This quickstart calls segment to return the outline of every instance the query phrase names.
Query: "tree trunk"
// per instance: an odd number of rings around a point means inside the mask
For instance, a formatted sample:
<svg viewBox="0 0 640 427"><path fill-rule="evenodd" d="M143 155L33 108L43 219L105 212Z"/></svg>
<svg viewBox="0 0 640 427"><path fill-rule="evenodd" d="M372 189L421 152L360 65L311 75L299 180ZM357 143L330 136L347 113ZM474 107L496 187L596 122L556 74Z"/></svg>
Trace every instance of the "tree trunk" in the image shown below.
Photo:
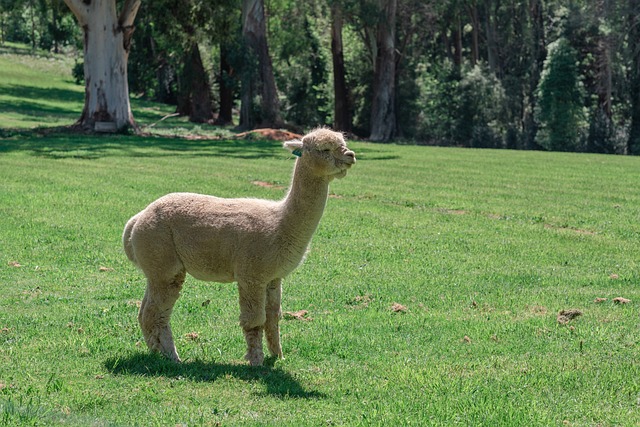
<svg viewBox="0 0 640 427"><path fill-rule="evenodd" d="M640 154L640 0L629 0L629 14L628 18L629 32L629 48L631 56L631 66L629 78L631 99L631 120L627 150L628 154Z"/></svg>
<svg viewBox="0 0 640 427"><path fill-rule="evenodd" d="M227 125L233 123L233 115L232 117L234 96L233 91L233 86L231 80L233 77L233 69L228 59L228 49L226 43L220 42L220 65L219 88L220 105L218 117L214 123L218 125Z"/></svg>
<svg viewBox="0 0 640 427"><path fill-rule="evenodd" d="M211 96L211 90L207 75L203 65L198 44L194 42L185 56L185 64L181 78L180 91L180 98L178 101L178 114L189 116L190 121L196 123L207 123L213 121L213 112Z"/></svg>
<svg viewBox="0 0 640 427"><path fill-rule="evenodd" d="M453 62L457 69L461 69L463 52L462 39L462 27L460 17L457 13L453 21L454 28L452 29L453 43Z"/></svg>
<svg viewBox="0 0 640 427"><path fill-rule="evenodd" d="M612 116L612 61L613 39L612 34L603 34L599 42L598 51L600 57L598 61L599 74L598 93L600 107L609 120ZM609 0L605 0L601 5L600 15L606 24L610 24L610 12L611 6Z"/></svg>
<svg viewBox="0 0 640 427"><path fill-rule="evenodd" d="M471 65L474 66L476 65L479 59L479 42L480 22L479 18L477 2L474 0L468 7L470 19L471 19L472 29L471 37L472 41L471 46Z"/></svg>
<svg viewBox="0 0 640 427"><path fill-rule="evenodd" d="M95 131L123 131L130 127L136 127L130 107L127 74L127 64L133 30L133 23L141 0L126 0L118 17L116 10L116 0L64 0L76 17L84 32L84 54L85 100L84 108L78 123L83 129Z"/></svg>
<svg viewBox="0 0 640 427"><path fill-rule="evenodd" d="M58 39L59 35L59 29L58 4L54 1L51 6L52 10L52 29L53 35L54 53L57 54L59 53L59 43Z"/></svg>
<svg viewBox="0 0 640 427"><path fill-rule="evenodd" d="M331 43L334 84L334 129L338 131L351 132L351 123L348 98L348 91L345 76L345 68L343 51L342 32L343 22L342 9L340 2L336 1L332 4L331 11L332 26L331 31L332 38Z"/></svg>
<svg viewBox="0 0 640 427"><path fill-rule="evenodd" d="M538 126L534 118L534 112L536 108L536 97L535 93L539 83L544 61L546 56L546 45L544 27L544 15L543 4L541 0L531 0L529 8L532 32L532 36L531 55L529 59L530 69L527 96L528 105L523 106L523 115L522 119L523 135L523 149L538 149L542 148L536 143L536 137L538 130Z"/></svg>
<svg viewBox="0 0 640 427"><path fill-rule="evenodd" d="M395 99L395 70L396 66L395 55L395 33L397 0L380 0L381 9L384 17L378 25L377 39L378 43L374 81L371 122L371 134L369 139L373 141L389 141L395 136L396 130Z"/></svg>
<svg viewBox="0 0 640 427"><path fill-rule="evenodd" d="M250 69L243 81L241 107L240 127L247 128L253 128L257 123L262 127L278 127L282 125L282 121L279 109L279 103L271 59L269 53L266 31L266 19L264 9L264 0L242 0L242 30L245 41L251 55L257 59L258 65L257 73ZM254 117L253 99L257 91L261 98L259 118Z"/></svg>
<svg viewBox="0 0 640 427"><path fill-rule="evenodd" d="M498 45L496 39L496 32L495 16L492 20L492 0L485 1L485 12L484 16L485 32L487 51L487 61L490 69L494 74L499 75L500 69L498 50Z"/></svg>

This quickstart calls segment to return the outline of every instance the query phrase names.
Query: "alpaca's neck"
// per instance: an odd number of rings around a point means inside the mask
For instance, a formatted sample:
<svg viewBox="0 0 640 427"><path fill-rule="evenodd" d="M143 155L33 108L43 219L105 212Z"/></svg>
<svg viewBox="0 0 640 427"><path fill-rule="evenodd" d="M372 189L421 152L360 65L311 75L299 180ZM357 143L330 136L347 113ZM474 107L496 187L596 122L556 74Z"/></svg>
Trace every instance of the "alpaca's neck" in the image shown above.
<svg viewBox="0 0 640 427"><path fill-rule="evenodd" d="M283 201L283 208L282 229L292 241L306 246L311 239L316 229L323 214L327 199L328 193L328 180L312 176L299 160L297 160L291 185L287 195Z"/></svg>

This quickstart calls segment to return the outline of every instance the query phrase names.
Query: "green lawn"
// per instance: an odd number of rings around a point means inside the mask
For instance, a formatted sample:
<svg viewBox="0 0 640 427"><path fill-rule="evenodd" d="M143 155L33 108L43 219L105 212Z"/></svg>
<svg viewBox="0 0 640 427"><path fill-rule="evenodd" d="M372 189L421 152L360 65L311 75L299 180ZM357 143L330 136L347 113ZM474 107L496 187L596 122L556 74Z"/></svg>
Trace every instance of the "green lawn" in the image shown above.
<svg viewBox="0 0 640 427"><path fill-rule="evenodd" d="M351 142L359 160L346 178L331 185L332 196L305 263L284 282L283 311L308 310L306 320L284 319L281 325L285 358L270 367L250 368L242 359L246 347L238 322L236 286L188 280L173 315L173 331L183 364L177 365L147 353L135 316L144 290L144 277L126 259L119 239L126 220L160 195L174 191L201 192L223 196L282 198L294 161L276 142L123 136L44 135L25 130L5 133L0 149L0 425L131 426L306 425L640 426L640 192L640 158L591 155L381 145ZM14 92L35 110L42 108L41 89L17 86ZM5 55L0 55L0 100L5 103L7 83ZM580 309L583 315L563 325L556 320L559 310ZM80 113L81 100L67 103L70 121ZM17 111L14 120L34 120ZM8 128L4 110L0 109L2 127ZM618 296L631 301L620 305L612 300ZM255 185L256 181L271 183L273 187Z"/></svg>

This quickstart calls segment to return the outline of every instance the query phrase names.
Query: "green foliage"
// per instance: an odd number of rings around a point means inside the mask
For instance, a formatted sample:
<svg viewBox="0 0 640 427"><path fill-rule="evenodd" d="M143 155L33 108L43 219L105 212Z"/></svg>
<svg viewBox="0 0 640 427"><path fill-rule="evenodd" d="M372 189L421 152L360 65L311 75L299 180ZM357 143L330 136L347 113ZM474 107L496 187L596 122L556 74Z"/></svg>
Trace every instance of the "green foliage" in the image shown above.
<svg viewBox="0 0 640 427"><path fill-rule="evenodd" d="M456 95L458 91L459 77L457 71L449 61L439 65L427 67L421 64L418 69L418 86L420 90L419 103L419 114L417 118L418 128L416 136L418 139L432 143L454 144L455 119L454 112L457 108Z"/></svg>
<svg viewBox="0 0 640 427"><path fill-rule="evenodd" d="M38 48L49 51L53 49L57 52L62 47L75 44L80 31L71 13L61 0L2 0L0 4L0 43L7 41L12 42L29 44L33 49Z"/></svg>
<svg viewBox="0 0 640 427"><path fill-rule="evenodd" d="M454 115L457 119L456 134L455 138L460 144L481 148L502 148L502 138L505 133L505 126L504 122L505 114L504 108L506 95L500 81L486 67L476 66L464 73L458 87L459 93L458 109Z"/></svg>
<svg viewBox="0 0 640 427"><path fill-rule="evenodd" d="M443 141L447 144L484 148L501 148L503 144L502 139L505 132L505 93L500 82L486 67L480 66L465 69L461 71L450 62L441 68L431 67L419 67L420 72L418 103L420 107L420 113L417 120L418 130L417 138L435 142Z"/></svg>
<svg viewBox="0 0 640 427"><path fill-rule="evenodd" d="M286 121L299 126L312 127L322 125L329 125L332 112L329 100L331 89L329 82L330 53L321 43L322 28L319 28L318 23L323 21L321 16L313 16L320 13L305 3L282 2L283 4L272 3L270 11L271 16L278 17L271 20L269 28L269 39L274 60L274 72L278 89L282 95L281 108L283 117Z"/></svg>
<svg viewBox="0 0 640 427"><path fill-rule="evenodd" d="M556 151L575 151L581 148L585 131L584 94L577 66L577 58L576 53L566 38L562 37L549 45L548 57L545 61L543 70L537 92L537 108L536 113L540 128L538 135L538 143L546 149Z"/></svg>
<svg viewBox="0 0 640 427"><path fill-rule="evenodd" d="M640 103L634 100L636 82L635 46L635 13L626 2L576 1L482 2L399 0L397 4L396 51L396 98L397 126L400 137L421 143L483 147L540 148L618 153L629 151L629 135L637 133L630 123L640 121ZM220 97L231 99L237 112L242 78L254 73L255 57L250 59L240 39L241 1L161 0L151 2L143 1L136 19L133 47L129 57L129 83L133 95L177 105L180 95L189 88L184 55L195 42L200 46L216 99L216 83L224 82L233 92ZM271 54L284 120L301 129L332 122L331 9L334 0L273 0L265 2ZM382 18L379 1L342 0L344 54L353 132L361 136L370 136L374 64L377 53L377 26ZM81 30L62 0L0 0L0 43L19 42L50 50L70 45L82 46ZM551 53L557 66L568 65L568 75L551 69ZM255 104L255 116L261 121L260 103ZM566 98L570 108L553 104ZM548 69L540 82L545 58ZM558 90L544 89L558 83ZM223 56L230 67L222 68ZM560 78L571 78L572 82L560 82ZM446 99L428 99L429 95Z"/></svg>

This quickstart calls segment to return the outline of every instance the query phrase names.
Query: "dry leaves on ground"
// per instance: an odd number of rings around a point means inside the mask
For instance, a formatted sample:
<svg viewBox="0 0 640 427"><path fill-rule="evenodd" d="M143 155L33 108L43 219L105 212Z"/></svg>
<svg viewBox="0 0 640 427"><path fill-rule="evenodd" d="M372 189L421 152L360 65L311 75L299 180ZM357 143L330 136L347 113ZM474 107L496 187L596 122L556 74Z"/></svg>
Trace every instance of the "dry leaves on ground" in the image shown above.
<svg viewBox="0 0 640 427"><path fill-rule="evenodd" d="M408 311L408 308L405 306L401 304L397 303L394 302L391 307L391 310L395 313L404 313Z"/></svg>
<svg viewBox="0 0 640 427"><path fill-rule="evenodd" d="M285 312L283 313L283 317L288 320L312 321L312 317L307 317L309 311L305 310L298 310L300 311L292 312Z"/></svg>
<svg viewBox="0 0 640 427"><path fill-rule="evenodd" d="M195 332L191 332L186 334L185 333L185 338L189 339L193 341L197 341L199 338L199 334Z"/></svg>
<svg viewBox="0 0 640 427"><path fill-rule="evenodd" d="M286 141L303 138L301 135L291 132L284 130L268 128L264 128L260 129L256 129L249 131L237 134L235 138L244 139L261 139L279 141Z"/></svg>
<svg viewBox="0 0 640 427"><path fill-rule="evenodd" d="M631 302L631 300L621 297L617 297L613 299L613 302L617 304L627 304Z"/></svg>
<svg viewBox="0 0 640 427"><path fill-rule="evenodd" d="M575 309L569 309L567 310L561 310L558 315L557 318L558 323L562 324L566 324L570 322L572 320L582 315L583 314L581 310Z"/></svg>

